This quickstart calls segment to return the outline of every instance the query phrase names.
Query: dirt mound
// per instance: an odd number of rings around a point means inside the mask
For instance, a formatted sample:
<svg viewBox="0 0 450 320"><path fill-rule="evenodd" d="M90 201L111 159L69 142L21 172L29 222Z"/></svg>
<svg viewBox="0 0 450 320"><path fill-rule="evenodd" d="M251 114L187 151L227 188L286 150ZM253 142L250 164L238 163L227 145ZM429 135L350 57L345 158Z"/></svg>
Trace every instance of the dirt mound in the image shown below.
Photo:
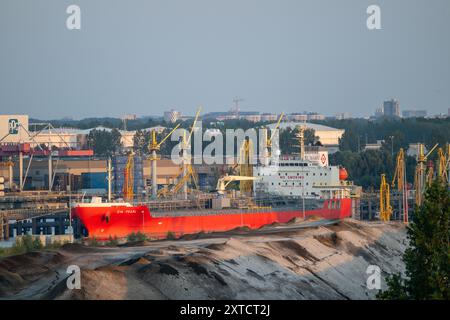
<svg viewBox="0 0 450 320"><path fill-rule="evenodd" d="M123 243L124 244L119 244L118 247L135 247L148 246L152 244L150 241L144 240L138 240L140 241L135 241Z"/></svg>
<svg viewBox="0 0 450 320"><path fill-rule="evenodd" d="M7 257L0 260L0 296L4 296L18 291L27 285L46 275L53 274L52 268L53 269L64 261L65 257L62 253L54 251L44 251L29 252L25 254Z"/></svg>
<svg viewBox="0 0 450 320"><path fill-rule="evenodd" d="M82 253L86 253L97 252L101 250L100 248L92 246L88 246L83 244L75 243L66 243L68 244L64 244L61 248L62 251L69 253L78 254Z"/></svg>

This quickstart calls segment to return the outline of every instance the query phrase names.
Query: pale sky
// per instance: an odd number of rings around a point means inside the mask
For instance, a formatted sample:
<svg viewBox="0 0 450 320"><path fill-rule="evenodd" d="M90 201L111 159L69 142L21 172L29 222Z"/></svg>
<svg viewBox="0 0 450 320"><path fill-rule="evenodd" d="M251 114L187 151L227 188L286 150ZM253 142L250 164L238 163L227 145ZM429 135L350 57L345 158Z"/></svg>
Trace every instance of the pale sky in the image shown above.
<svg viewBox="0 0 450 320"><path fill-rule="evenodd" d="M235 96L245 99L241 104L241 110L268 112L288 112L314 111L329 115L346 111L356 116L368 116L388 98L398 98L402 109L426 109L431 114L446 112L450 105L450 0L176 0L39 0L0 0L0 113L19 113L42 119L52 119L64 117L120 116L127 113L142 115L162 115L163 111L174 108L191 115L200 104L205 112L228 110ZM369 31L366 26L366 8L372 4L380 5L382 30ZM81 30L67 30L66 25L66 9L72 3L81 7Z"/></svg>

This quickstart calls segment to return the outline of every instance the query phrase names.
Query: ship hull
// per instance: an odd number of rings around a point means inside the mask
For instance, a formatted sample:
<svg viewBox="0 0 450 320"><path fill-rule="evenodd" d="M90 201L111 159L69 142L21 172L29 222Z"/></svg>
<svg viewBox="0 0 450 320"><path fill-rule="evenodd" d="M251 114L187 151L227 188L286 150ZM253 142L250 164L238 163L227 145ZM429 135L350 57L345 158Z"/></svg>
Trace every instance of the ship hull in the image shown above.
<svg viewBox="0 0 450 320"><path fill-rule="evenodd" d="M249 212L220 214L220 212L213 211L197 215L188 214L184 215L157 217L152 216L147 206L128 206L124 205L96 206L87 206L79 205L72 208L72 217L79 218L88 231L89 236L101 240L105 240L111 237L123 238L133 233L141 232L153 239L159 239L166 238L169 233L178 237L185 234L206 233L228 231L240 227L246 227L253 230L272 223L285 223L295 218L303 218L314 216L332 220L345 218L351 216L351 199L326 200L321 208L303 211L301 208L281 210L268 210L260 211L256 210Z"/></svg>

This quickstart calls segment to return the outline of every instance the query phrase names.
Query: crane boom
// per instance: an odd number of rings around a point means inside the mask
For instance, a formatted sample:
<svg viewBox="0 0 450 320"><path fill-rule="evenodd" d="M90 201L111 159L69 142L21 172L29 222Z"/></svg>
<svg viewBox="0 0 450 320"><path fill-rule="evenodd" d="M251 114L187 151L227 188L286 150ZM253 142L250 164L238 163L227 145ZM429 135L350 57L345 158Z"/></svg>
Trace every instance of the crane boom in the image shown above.
<svg viewBox="0 0 450 320"><path fill-rule="evenodd" d="M255 177L242 176L230 175L226 175L223 177L218 179L217 186L217 192L222 194L224 193L226 188L231 182L236 181L253 181L259 178Z"/></svg>
<svg viewBox="0 0 450 320"><path fill-rule="evenodd" d="M169 134L165 135L167 136L165 137L159 142L157 146L158 146L158 148L172 135L175 130L179 128L180 124L178 124L178 125L174 127L175 128L171 130Z"/></svg>
<svg viewBox="0 0 450 320"><path fill-rule="evenodd" d="M280 124L284 116L284 112L282 112L278 120L274 129L272 130L270 138L267 141L267 146L270 147L272 146L272 140L276 132L276 130L278 130Z"/></svg>

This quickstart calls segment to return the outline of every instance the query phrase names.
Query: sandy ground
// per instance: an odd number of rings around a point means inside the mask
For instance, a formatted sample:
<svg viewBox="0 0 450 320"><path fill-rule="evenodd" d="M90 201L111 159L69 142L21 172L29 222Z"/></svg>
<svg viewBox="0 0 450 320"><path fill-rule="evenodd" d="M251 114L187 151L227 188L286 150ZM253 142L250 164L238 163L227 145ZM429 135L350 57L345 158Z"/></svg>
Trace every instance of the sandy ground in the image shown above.
<svg viewBox="0 0 450 320"><path fill-rule="evenodd" d="M366 270L369 265L378 265L382 271L382 278L394 272L405 271L401 258L406 246L406 231L401 223L371 223L346 220L335 224L324 221L295 222L291 224L269 226L257 231L241 231L199 236L186 236L183 240L171 241L160 241L112 248L100 247L87 247L79 244L67 245L56 251L39 251L0 260L0 299L373 299L378 290L367 290L366 281L367 277ZM67 267L75 264L81 268L81 290L69 290L66 285ZM386 285L382 280L382 289Z"/></svg>

